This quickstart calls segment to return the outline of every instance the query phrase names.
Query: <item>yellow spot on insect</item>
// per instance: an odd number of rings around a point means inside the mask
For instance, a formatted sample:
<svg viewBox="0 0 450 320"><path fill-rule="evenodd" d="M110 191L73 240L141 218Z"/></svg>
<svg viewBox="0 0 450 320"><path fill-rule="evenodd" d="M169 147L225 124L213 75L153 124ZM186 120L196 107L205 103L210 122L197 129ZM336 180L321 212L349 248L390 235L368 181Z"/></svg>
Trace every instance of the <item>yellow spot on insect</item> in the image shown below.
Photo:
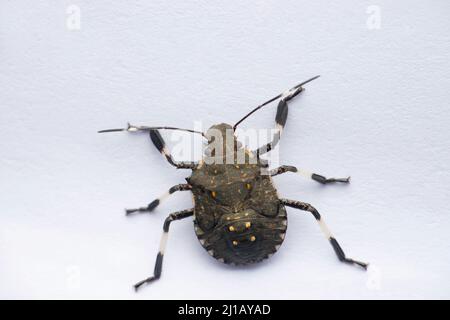
<svg viewBox="0 0 450 320"><path fill-rule="evenodd" d="M249 191L251 189L251 185L252 184L248 183L247 182L246 187Z"/></svg>
<svg viewBox="0 0 450 320"><path fill-rule="evenodd" d="M212 191L211 194L213 198L216 198L217 194L215 191Z"/></svg>
<svg viewBox="0 0 450 320"><path fill-rule="evenodd" d="M229 229L230 232L234 232L235 230L236 229L232 226L230 226Z"/></svg>
<svg viewBox="0 0 450 320"><path fill-rule="evenodd" d="M256 237L252 235L250 238L250 241L254 242L256 239Z"/></svg>
<svg viewBox="0 0 450 320"><path fill-rule="evenodd" d="M245 213L245 216L248 216L249 214L250 213Z"/></svg>
<svg viewBox="0 0 450 320"><path fill-rule="evenodd" d="M248 230L251 226L251 223L250 222L246 222L245 225L245 226Z"/></svg>
<svg viewBox="0 0 450 320"><path fill-rule="evenodd" d="M231 243L235 246L239 245L238 244L238 241L235 240Z"/></svg>

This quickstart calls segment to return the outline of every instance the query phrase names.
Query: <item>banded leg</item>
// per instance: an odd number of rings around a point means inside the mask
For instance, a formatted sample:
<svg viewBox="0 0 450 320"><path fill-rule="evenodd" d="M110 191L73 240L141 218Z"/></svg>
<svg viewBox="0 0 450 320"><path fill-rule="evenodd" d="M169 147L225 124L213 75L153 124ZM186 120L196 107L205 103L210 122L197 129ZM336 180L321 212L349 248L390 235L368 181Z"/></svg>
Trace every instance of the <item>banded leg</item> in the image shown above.
<svg viewBox="0 0 450 320"><path fill-rule="evenodd" d="M277 132L275 134L271 142L261 147L254 152L259 160L260 155L264 154L272 150L278 143L281 137L282 132L286 123L288 114L288 104L287 102L296 96L304 90L302 86L298 87L295 87L289 90L282 94L281 99L278 105L275 119Z"/></svg>
<svg viewBox="0 0 450 320"><path fill-rule="evenodd" d="M274 176L288 172L293 172L301 175L304 177L309 178L322 184L326 184L339 182L344 183L349 183L350 181L350 177L344 178L327 178L321 175L313 173L311 173L302 169L299 169L293 166L290 166L284 165L277 168L270 170L269 173L272 176Z"/></svg>
<svg viewBox="0 0 450 320"><path fill-rule="evenodd" d="M178 191L184 191L191 190L191 185L187 184L179 184L172 187L166 192L156 199L154 200L145 207L136 208L132 209L125 209L126 213L126 215L128 215L135 212L143 213L144 212L150 212L154 210L158 205L170 195Z"/></svg>
<svg viewBox="0 0 450 320"><path fill-rule="evenodd" d="M149 132L151 140L158 150L165 156L169 163L176 167L180 169L192 169L196 167L198 163L192 162L178 162L173 159L169 151L165 145L165 143L158 130L160 129L184 131L187 132L200 134L206 138L203 132L198 131L189 129L185 129L172 127L158 127L138 126L132 125L128 123L127 128L111 129L101 130L97 133L118 132L124 131L133 132Z"/></svg>
<svg viewBox="0 0 450 320"><path fill-rule="evenodd" d="M140 286L147 283L150 283L160 278L162 272L162 268L163 258L168 237L168 233L171 221L180 220L192 216L194 212L194 209L187 209L189 210L184 210L172 213L167 217L164 223L163 228L163 233L161 238L159 251L157 255L154 270L154 275L133 285L136 291Z"/></svg>
<svg viewBox="0 0 450 320"><path fill-rule="evenodd" d="M191 169L195 168L198 164L194 162L191 162L175 161L169 151L165 144L165 142L160 134L158 130L151 130L149 131L150 137L153 143L158 150L160 152L163 154L169 163L179 169Z"/></svg>
<svg viewBox="0 0 450 320"><path fill-rule="evenodd" d="M368 267L368 263L366 263L347 258L343 250L340 246L337 241L334 237L321 217L319 213L314 207L307 203L285 199L280 199L281 203L289 207L290 207L310 212L318 222L321 229L323 233L327 238L330 242L339 260L346 263L358 265L365 269Z"/></svg>

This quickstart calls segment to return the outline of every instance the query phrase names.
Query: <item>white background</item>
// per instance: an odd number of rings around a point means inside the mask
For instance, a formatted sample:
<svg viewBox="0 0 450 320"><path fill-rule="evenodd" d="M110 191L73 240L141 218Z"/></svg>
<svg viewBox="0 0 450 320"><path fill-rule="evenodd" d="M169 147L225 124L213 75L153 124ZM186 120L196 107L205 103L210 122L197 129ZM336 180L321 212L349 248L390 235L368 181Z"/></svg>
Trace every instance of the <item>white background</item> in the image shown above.
<svg viewBox="0 0 450 320"><path fill-rule="evenodd" d="M449 30L449 1L264 1L225 1L23 1L13 0L0 2L0 298L135 298L142 299L249 298L253 299L304 298L450 298L450 223L448 203L450 195ZM281 196L310 202L317 207L349 256L371 262L373 267L369 273L340 263L312 217L290 208L288 233L284 244L274 258L249 268L230 268L212 259L198 243L190 221L173 222L161 280L135 294L131 285L152 273L163 221L169 212L192 207L189 193L178 193L151 214L126 219L122 208L145 205L174 184L182 183L189 172L172 168L150 143L146 135L122 133L99 135L96 130L123 126L129 121L138 124L191 127L201 119L205 127L221 122L234 123L255 105L316 74L323 76L307 86L307 91L293 101L280 149L281 162L331 176L352 175L352 185L323 186L290 173L275 178ZM244 128L270 128L274 125L275 104L243 123ZM81 30L71 30L67 9L72 4L81 10ZM381 12L379 28L373 29L373 4Z"/></svg>

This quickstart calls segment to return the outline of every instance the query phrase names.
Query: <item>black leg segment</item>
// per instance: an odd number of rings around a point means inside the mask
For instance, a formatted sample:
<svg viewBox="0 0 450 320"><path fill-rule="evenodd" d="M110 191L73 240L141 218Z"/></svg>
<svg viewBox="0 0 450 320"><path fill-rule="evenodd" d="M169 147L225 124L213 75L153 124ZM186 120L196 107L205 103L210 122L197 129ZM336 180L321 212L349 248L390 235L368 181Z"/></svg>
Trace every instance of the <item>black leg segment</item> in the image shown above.
<svg viewBox="0 0 450 320"><path fill-rule="evenodd" d="M277 132L274 136L271 142L261 147L254 152L258 159L260 155L267 153L272 150L278 143L281 137L281 134L287 121L288 113L288 102L297 95L305 89L301 88L303 87L294 88L289 90L281 95L281 99L278 105L275 119Z"/></svg>
<svg viewBox="0 0 450 320"><path fill-rule="evenodd" d="M327 178L321 175L320 175L313 173L310 178L322 184L326 184L338 182L345 183L349 183L350 181L350 177L342 178Z"/></svg>
<svg viewBox="0 0 450 320"><path fill-rule="evenodd" d="M170 153L170 152L166 146L164 139L163 139L158 130L149 130L149 133L151 140L155 146L158 150L160 152L163 154L169 163L179 169L192 169L196 167L198 163L192 162L183 162L175 161Z"/></svg>
<svg viewBox="0 0 450 320"><path fill-rule="evenodd" d="M274 135L271 142L259 148L255 151L253 151L257 158L261 157L259 156L271 151L278 143L281 137L282 130L283 130L287 120L288 112L288 104L283 98L278 105L276 116L275 118L277 131Z"/></svg>
<svg viewBox="0 0 450 320"><path fill-rule="evenodd" d="M282 174L288 172L292 172L297 173L298 171L299 170L295 167L293 166L283 165L279 167L274 169L270 170L270 173L269 171L270 176L274 176Z"/></svg>
<svg viewBox="0 0 450 320"><path fill-rule="evenodd" d="M163 233L161 239L159 252L158 253L156 259L153 276L150 277L139 282L134 285L135 291L144 284L150 283L160 278L162 271L163 258L168 237L168 233L170 225L172 221L179 220L192 216L194 212L194 209L189 209L187 210L179 211L170 214L166 219L163 226Z"/></svg>
<svg viewBox="0 0 450 320"><path fill-rule="evenodd" d="M277 127L284 127L286 123L288 114L288 105L286 101L285 100L281 100L278 105L277 110L275 121L276 121Z"/></svg>
<svg viewBox="0 0 450 320"><path fill-rule="evenodd" d="M314 217L319 224L322 231L326 237L330 242L339 260L345 263L361 266L362 268L367 269L368 263L361 262L353 259L347 258L343 250L340 246L323 220L321 216L317 210L312 206L310 204L298 201L291 200L285 199L280 199L281 203L289 207L290 207L310 212Z"/></svg>

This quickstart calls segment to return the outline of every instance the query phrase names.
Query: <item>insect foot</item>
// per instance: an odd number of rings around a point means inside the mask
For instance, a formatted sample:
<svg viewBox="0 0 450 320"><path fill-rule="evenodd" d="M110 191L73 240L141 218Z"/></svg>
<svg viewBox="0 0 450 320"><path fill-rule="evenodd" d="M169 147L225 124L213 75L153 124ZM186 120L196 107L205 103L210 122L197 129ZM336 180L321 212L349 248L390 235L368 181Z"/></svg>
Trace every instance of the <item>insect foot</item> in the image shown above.
<svg viewBox="0 0 450 320"><path fill-rule="evenodd" d="M133 213L139 213L150 212L154 210L159 204L160 200L159 199L155 199L154 201L150 203L147 207L143 207L131 209L125 209L125 213L127 216Z"/></svg>

